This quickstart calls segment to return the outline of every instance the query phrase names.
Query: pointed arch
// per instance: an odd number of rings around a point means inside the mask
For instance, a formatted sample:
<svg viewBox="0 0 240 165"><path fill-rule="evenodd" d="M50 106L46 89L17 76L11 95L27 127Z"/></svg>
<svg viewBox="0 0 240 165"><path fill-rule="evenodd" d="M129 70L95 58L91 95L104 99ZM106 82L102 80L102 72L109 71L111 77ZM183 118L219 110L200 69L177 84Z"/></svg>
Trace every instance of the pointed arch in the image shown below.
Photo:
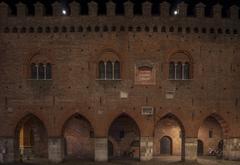
<svg viewBox="0 0 240 165"><path fill-rule="evenodd" d="M230 130L230 126L229 125L224 118L220 115L216 113L213 113L209 115L204 118L203 117L202 124L207 118L211 117L215 119L220 125L222 129L223 137L225 138L229 137Z"/></svg>
<svg viewBox="0 0 240 165"><path fill-rule="evenodd" d="M112 120L111 121L109 126L108 127L108 133L111 126L114 122L115 121L119 118L122 117L128 117L130 119L137 125L139 133L140 133L140 137L141 136L141 132L140 127L136 120L129 114L124 112L125 113L122 113L118 115Z"/></svg>
<svg viewBox="0 0 240 165"><path fill-rule="evenodd" d="M157 155L162 154L161 150L165 148L166 149L166 146L163 146L165 147L161 146L161 139L164 137L170 137L172 140L173 138L175 139L170 146L170 141L168 141L168 147L167 149L170 151L171 148L171 152L168 153L170 153L174 155L181 155L181 160L185 160L185 130L184 126L182 122L175 114L171 113L167 113L158 118L154 124L154 129L153 133L154 141L154 154ZM162 143L162 145L164 144L165 145L165 143Z"/></svg>

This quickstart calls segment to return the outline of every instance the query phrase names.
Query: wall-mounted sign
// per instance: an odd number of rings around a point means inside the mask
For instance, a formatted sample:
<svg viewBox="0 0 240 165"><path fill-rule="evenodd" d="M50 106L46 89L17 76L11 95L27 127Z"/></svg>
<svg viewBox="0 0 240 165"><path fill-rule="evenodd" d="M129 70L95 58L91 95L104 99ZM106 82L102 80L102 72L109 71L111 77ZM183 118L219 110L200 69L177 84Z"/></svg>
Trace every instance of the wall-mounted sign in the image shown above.
<svg viewBox="0 0 240 165"><path fill-rule="evenodd" d="M155 85L155 72L156 74L155 67L153 65L145 64L144 63L140 65L136 65L135 68L135 84L142 85Z"/></svg>
<svg viewBox="0 0 240 165"><path fill-rule="evenodd" d="M142 109L141 114L143 115L150 116L148 115L153 115L154 113L154 108L151 106L143 106Z"/></svg>

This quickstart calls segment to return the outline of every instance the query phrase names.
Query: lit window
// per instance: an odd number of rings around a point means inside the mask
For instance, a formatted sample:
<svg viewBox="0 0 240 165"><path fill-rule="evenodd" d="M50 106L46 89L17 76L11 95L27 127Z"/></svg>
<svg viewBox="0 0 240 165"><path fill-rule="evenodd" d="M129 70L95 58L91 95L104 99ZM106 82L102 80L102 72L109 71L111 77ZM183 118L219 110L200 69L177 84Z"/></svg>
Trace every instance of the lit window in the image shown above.
<svg viewBox="0 0 240 165"><path fill-rule="evenodd" d="M213 136L213 131L211 130L209 130L209 138L212 138Z"/></svg>
<svg viewBox="0 0 240 165"><path fill-rule="evenodd" d="M52 79L52 67L50 63L45 64L41 63L35 64L37 63L32 63L31 66L31 79L36 80L45 80Z"/></svg>
<svg viewBox="0 0 240 165"><path fill-rule="evenodd" d="M118 61L113 62L111 61L103 62L105 61L100 61L98 65L99 77L98 75L99 79L104 80L119 80L120 78L120 62Z"/></svg>
<svg viewBox="0 0 240 165"><path fill-rule="evenodd" d="M170 57L169 68L169 74L168 76L170 80L188 80L192 78L191 71L191 63L192 63L188 56L182 53L177 53Z"/></svg>

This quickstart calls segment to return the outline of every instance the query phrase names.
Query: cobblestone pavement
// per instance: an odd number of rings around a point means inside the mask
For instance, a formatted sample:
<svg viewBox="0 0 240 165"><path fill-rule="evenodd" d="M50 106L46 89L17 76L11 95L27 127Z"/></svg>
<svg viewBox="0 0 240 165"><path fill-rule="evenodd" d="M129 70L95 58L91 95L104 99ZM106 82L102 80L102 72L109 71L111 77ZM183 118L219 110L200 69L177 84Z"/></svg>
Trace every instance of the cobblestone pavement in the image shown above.
<svg viewBox="0 0 240 165"><path fill-rule="evenodd" d="M196 162L181 162L178 157L165 157L163 158L155 158L154 160L145 162L142 162L130 160L117 160L106 162L95 162L91 161L73 160L69 160L58 164L61 165L240 165L240 161L233 161L221 160L217 160L213 157L206 157L198 158L198 161ZM39 160L38 163L31 162L25 163L16 163L10 165L55 165L53 164L43 160Z"/></svg>

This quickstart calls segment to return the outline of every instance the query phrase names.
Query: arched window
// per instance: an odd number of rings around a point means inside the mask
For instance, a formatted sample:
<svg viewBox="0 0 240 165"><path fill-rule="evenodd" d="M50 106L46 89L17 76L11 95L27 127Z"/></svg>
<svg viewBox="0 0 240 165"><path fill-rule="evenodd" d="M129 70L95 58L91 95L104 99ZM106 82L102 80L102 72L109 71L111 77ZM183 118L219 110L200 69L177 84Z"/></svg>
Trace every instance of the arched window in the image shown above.
<svg viewBox="0 0 240 165"><path fill-rule="evenodd" d="M44 64L45 63L41 63L35 64L37 63L32 63L31 66L30 70L31 68L31 79L36 80L47 80L52 79L52 65L50 63Z"/></svg>
<svg viewBox="0 0 240 165"><path fill-rule="evenodd" d="M99 64L99 79L105 79L105 63L102 61L100 61Z"/></svg>
<svg viewBox="0 0 240 165"><path fill-rule="evenodd" d="M113 65L111 61L108 61L106 65L106 78L109 79L113 79Z"/></svg>
<svg viewBox="0 0 240 165"><path fill-rule="evenodd" d="M182 63L180 62L179 61L176 65L176 79L182 79Z"/></svg>
<svg viewBox="0 0 240 165"><path fill-rule="evenodd" d="M174 62L170 62L169 67L169 79L175 79L175 63Z"/></svg>
<svg viewBox="0 0 240 165"><path fill-rule="evenodd" d="M117 60L114 64L114 79L120 79L120 62L118 61Z"/></svg>
<svg viewBox="0 0 240 165"><path fill-rule="evenodd" d="M186 79L184 80L189 79L190 79L190 65L187 61L183 66L183 73L184 71L183 75L183 79Z"/></svg>
<svg viewBox="0 0 240 165"><path fill-rule="evenodd" d="M31 66L31 79L38 79L38 75L37 72L38 74L38 69L36 64L34 63L32 63Z"/></svg>
<svg viewBox="0 0 240 165"><path fill-rule="evenodd" d="M46 79L51 79L52 77L52 67L50 63L47 63L46 68Z"/></svg>
<svg viewBox="0 0 240 165"><path fill-rule="evenodd" d="M120 80L121 77L120 73L121 71L120 62L118 57L114 52L108 51L104 53L100 59L100 62L98 64L98 79L103 80Z"/></svg>
<svg viewBox="0 0 240 165"><path fill-rule="evenodd" d="M44 71L45 73L45 68L43 64L41 62L38 66L38 75L39 79L46 79L44 78L45 74Z"/></svg>
<svg viewBox="0 0 240 165"><path fill-rule="evenodd" d="M169 74L168 78L171 80L188 80L192 78L192 74L191 76L192 70L192 65L191 67L192 62L190 58L186 54L182 52L178 52L171 56L169 61Z"/></svg>

